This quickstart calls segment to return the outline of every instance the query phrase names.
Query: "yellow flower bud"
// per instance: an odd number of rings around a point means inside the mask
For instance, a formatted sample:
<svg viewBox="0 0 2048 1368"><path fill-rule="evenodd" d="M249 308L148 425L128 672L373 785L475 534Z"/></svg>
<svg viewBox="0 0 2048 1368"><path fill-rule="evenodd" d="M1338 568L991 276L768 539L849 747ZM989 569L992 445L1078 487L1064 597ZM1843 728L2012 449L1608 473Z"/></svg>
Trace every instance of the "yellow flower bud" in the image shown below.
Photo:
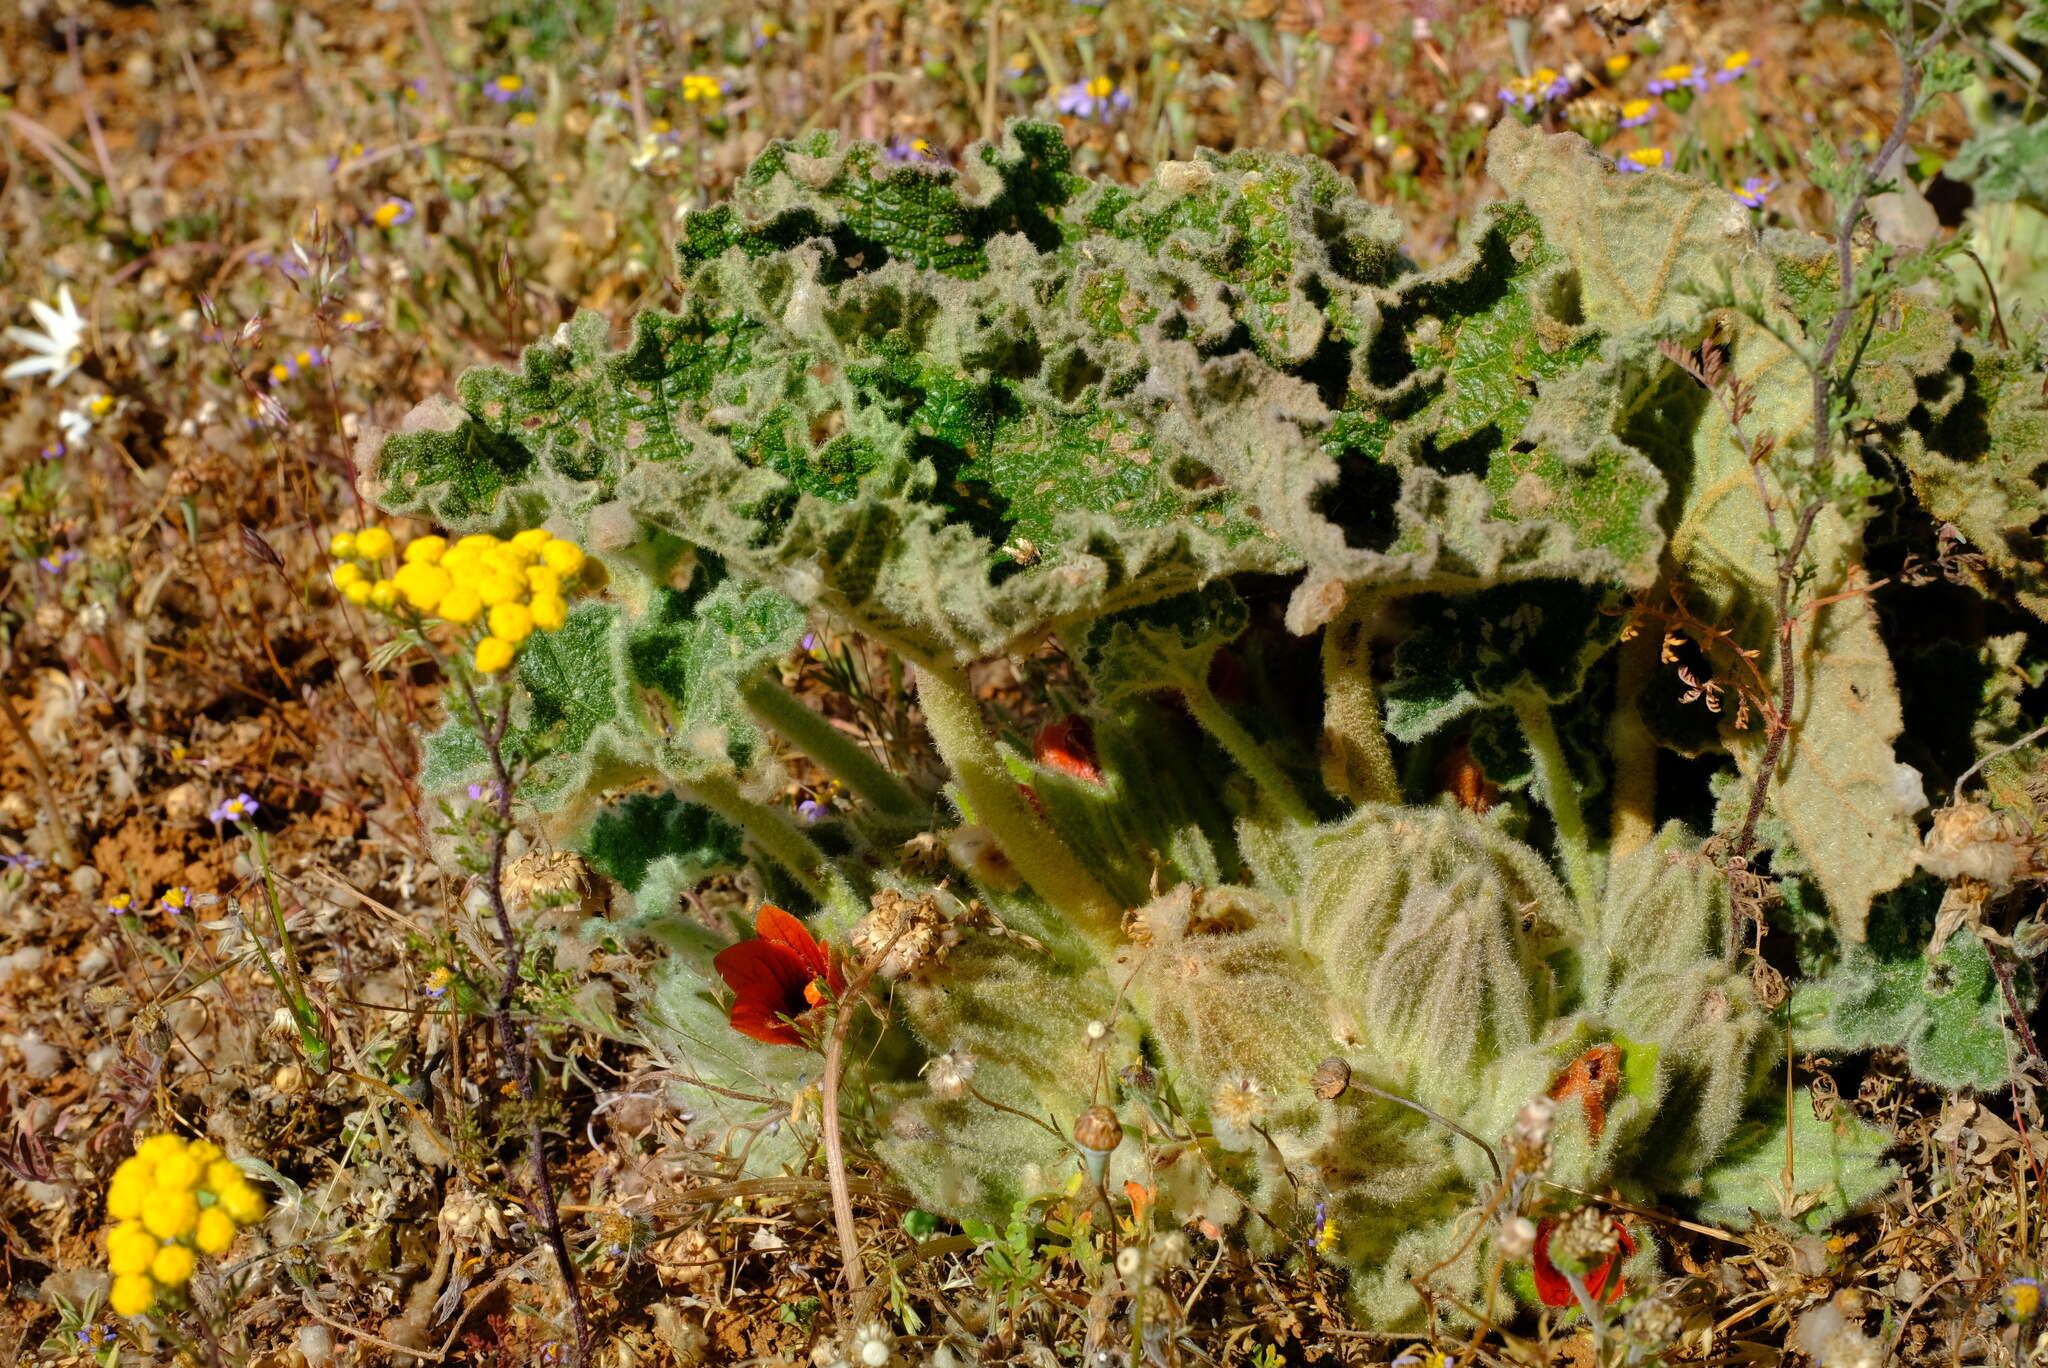
<svg viewBox="0 0 2048 1368"><path fill-rule="evenodd" d="M159 1246L158 1242L138 1221L124 1221L109 1231L107 1238L108 1269L117 1276L131 1275L147 1272Z"/></svg>
<svg viewBox="0 0 2048 1368"><path fill-rule="evenodd" d="M566 620L568 606L565 599L558 594L544 594L536 593L528 607L534 628L546 632L560 631Z"/></svg>
<svg viewBox="0 0 2048 1368"><path fill-rule="evenodd" d="M447 538L437 535L426 535L415 539L405 547L402 558L407 563L437 564L448 549Z"/></svg>
<svg viewBox="0 0 2048 1368"><path fill-rule="evenodd" d="M516 646L527 638L534 629L534 616L526 605L515 602L507 602L491 607L488 617L489 629L492 635Z"/></svg>
<svg viewBox="0 0 2048 1368"><path fill-rule="evenodd" d="M573 576L583 568L586 556L580 548L571 542L552 540L541 549L541 554L547 565L565 578Z"/></svg>
<svg viewBox="0 0 2048 1368"><path fill-rule="evenodd" d="M348 559L354 557L357 553L356 537L352 533L342 532L333 536L329 545L330 554L337 559Z"/></svg>
<svg viewBox="0 0 2048 1368"><path fill-rule="evenodd" d="M147 1195L143 1203L141 1220L149 1232L164 1240L180 1239L191 1234L196 1225L199 1209L197 1199L191 1190L158 1188Z"/></svg>
<svg viewBox="0 0 2048 1368"><path fill-rule="evenodd" d="M114 1278L107 1304L116 1314L133 1317L146 1313L155 1302L155 1288L149 1277L143 1274L130 1274Z"/></svg>
<svg viewBox="0 0 2048 1368"><path fill-rule="evenodd" d="M140 1218L143 1202L151 1187L149 1174L141 1169L129 1169L125 1166L117 1172L109 1185L106 1202L108 1214L120 1222Z"/></svg>
<svg viewBox="0 0 2048 1368"><path fill-rule="evenodd" d="M189 1150L184 1150L174 1154L167 1155L157 1162L155 1170L155 1182L157 1187L167 1189L190 1189L196 1186L203 1172L203 1166L194 1160Z"/></svg>
<svg viewBox="0 0 2048 1368"><path fill-rule="evenodd" d="M470 534L462 537L455 544L455 549L466 549L476 554L494 548L500 544L498 538L490 534Z"/></svg>
<svg viewBox="0 0 2048 1368"><path fill-rule="evenodd" d="M477 563L481 552L474 547L464 547L459 543L446 551L441 557L439 562L442 567L454 574L459 575L472 570Z"/></svg>
<svg viewBox="0 0 2048 1368"><path fill-rule="evenodd" d="M387 579L379 579L372 584L370 594L370 603L378 609L388 611L396 605L400 597L400 593L394 581Z"/></svg>
<svg viewBox="0 0 2048 1368"><path fill-rule="evenodd" d="M246 1226L261 1220L265 1210L265 1200L253 1186L244 1179L221 1189L219 1196L219 1207L239 1225Z"/></svg>
<svg viewBox="0 0 2048 1368"><path fill-rule="evenodd" d="M200 1251L217 1256L226 1252L236 1237L237 1227L233 1219L219 1206L210 1206L201 1211L193 1239Z"/></svg>
<svg viewBox="0 0 2048 1368"><path fill-rule="evenodd" d="M482 603L488 606L510 603L524 596L525 588L523 576L516 573L506 573L494 570L480 577L475 587Z"/></svg>
<svg viewBox="0 0 2048 1368"><path fill-rule="evenodd" d="M356 535L356 551L359 556L371 560L378 560L390 555L396 546L392 533L381 527L373 526L363 530Z"/></svg>
<svg viewBox="0 0 2048 1368"><path fill-rule="evenodd" d="M192 1250L181 1244L167 1244L158 1250L150 1266L150 1273L156 1282L167 1287L180 1287L190 1279L197 1259Z"/></svg>
<svg viewBox="0 0 2048 1368"><path fill-rule="evenodd" d="M443 596L438 605L438 614L447 621L458 624L466 624L474 621L483 610L482 600L474 589L463 585L457 585Z"/></svg>
<svg viewBox="0 0 2048 1368"><path fill-rule="evenodd" d="M560 595L562 591L562 582L560 574L551 567L544 565L535 565L525 570L525 577L528 589L534 596L549 595Z"/></svg>
<svg viewBox="0 0 2048 1368"><path fill-rule="evenodd" d="M413 561L400 568L392 582L410 605L421 612L432 612L453 586L453 578L447 570L436 564L424 561Z"/></svg>
<svg viewBox="0 0 2048 1368"><path fill-rule="evenodd" d="M188 1154L203 1169L215 1161L224 1157L224 1153L219 1146L208 1140L195 1140L190 1143L187 1149Z"/></svg>
<svg viewBox="0 0 2048 1368"><path fill-rule="evenodd" d="M339 589L346 590L349 585L367 580L368 576L362 567L352 562L344 562L334 567L331 573L331 581Z"/></svg>
<svg viewBox="0 0 2048 1368"><path fill-rule="evenodd" d="M487 636L478 642L475 652L475 666L481 673L496 674L509 667L515 656L514 644L495 636Z"/></svg>
<svg viewBox="0 0 2048 1368"><path fill-rule="evenodd" d="M223 1158L212 1162L208 1166L203 1184L204 1190L218 1197L226 1188L247 1182L240 1168L231 1161Z"/></svg>
<svg viewBox="0 0 2048 1368"><path fill-rule="evenodd" d="M173 1133L160 1133L148 1137L138 1144L131 1162L137 1161L152 1167L167 1155L186 1153L188 1145L183 1138Z"/></svg>
<svg viewBox="0 0 2048 1368"><path fill-rule="evenodd" d="M521 531L512 538L512 545L539 553L554 537L544 527Z"/></svg>
<svg viewBox="0 0 2048 1368"><path fill-rule="evenodd" d="M366 604L370 599L372 591L372 582L365 578L353 581L343 588L343 596L350 602L359 606Z"/></svg>

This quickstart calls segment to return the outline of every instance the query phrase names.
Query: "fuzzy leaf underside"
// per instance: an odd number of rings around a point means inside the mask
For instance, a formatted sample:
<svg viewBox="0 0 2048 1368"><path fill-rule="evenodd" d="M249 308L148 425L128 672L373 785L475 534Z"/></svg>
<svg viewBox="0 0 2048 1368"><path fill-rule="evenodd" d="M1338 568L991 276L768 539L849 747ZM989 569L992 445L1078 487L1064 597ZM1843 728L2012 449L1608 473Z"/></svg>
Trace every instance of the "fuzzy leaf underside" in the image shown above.
<svg viewBox="0 0 2048 1368"><path fill-rule="evenodd" d="M1493 133L1489 170L1565 244L1586 322L1610 335L1609 362L1656 372L1669 367L1654 351L1659 339L1692 347L1718 328L1731 373L1756 394L1742 433L1775 438L1779 463L1807 456L1812 448L1811 386L1798 357L1768 329L1720 300L1771 310L1778 328L1797 336L1798 322L1778 300L1778 273L1737 202L1713 187L1659 171L1618 177L1575 135L1547 138L1506 121ZM1769 795L1827 898L1838 929L1859 940L1871 900L1911 873L1917 837L1910 815L1897 802L1893 745L1903 726L1896 684L1868 597L1855 594L1801 619L1793 734ZM1782 534L1791 535L1785 497L1717 403L1701 408L1685 441L1657 453L1679 499L1668 551L1695 594L1695 609L1738 629L1739 638L1762 651L1757 667L1775 679L1773 605L1778 567L1758 477L1770 485ZM1812 600L1844 591L1862 549L1858 531L1830 507L1815 522L1805 562L1816 571L1804 593ZM1730 727L1723 734L1745 776L1754 774L1765 746L1765 726ZM1847 450L1838 456L1847 474L1858 458Z"/></svg>

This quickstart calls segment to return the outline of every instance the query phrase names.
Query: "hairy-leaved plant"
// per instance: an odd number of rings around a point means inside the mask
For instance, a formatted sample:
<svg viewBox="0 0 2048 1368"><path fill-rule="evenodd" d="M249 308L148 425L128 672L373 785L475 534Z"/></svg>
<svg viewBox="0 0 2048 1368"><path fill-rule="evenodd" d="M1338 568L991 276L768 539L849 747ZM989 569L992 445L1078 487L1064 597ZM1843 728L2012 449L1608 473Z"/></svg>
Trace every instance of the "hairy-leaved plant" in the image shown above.
<svg viewBox="0 0 2048 1368"><path fill-rule="evenodd" d="M1475 1305L1490 1259L1536 1260L1539 1290L1604 1316L1611 1260L1656 1261L1649 1227L1549 1221L1586 1191L1687 1200L1712 1218L1829 1221L1886 1185L1885 1135L1847 1114L1823 1122L1785 1080L1791 1006L1755 946L1756 874L1702 851L1719 781L1733 831L1753 790L1764 804L1748 838L1825 907L1843 954L1829 999L1834 1042L1975 1037L1899 1004L1898 952L1862 948L1872 904L1892 909L1920 851L1893 664L1860 566L1872 443L1913 446L1918 491L1978 490L1971 516L1994 525L2003 433L2044 420L2037 387L1923 301L1871 289L1854 299L1855 363L1833 348L1818 441L1809 330L1832 279L1825 245L1764 233L1726 192L1660 170L1620 176L1580 140L1502 123L1488 165L1503 190L1447 264L1417 269L1393 220L1318 161L1252 152L1162 164L1141 189L1078 178L1056 129L1020 121L951 170L818 135L770 146L727 203L685 221L674 312L642 312L622 349L594 313L361 445L361 487L382 508L465 533L544 525L602 560L609 588L524 648L498 749L525 774L519 799L631 895L605 935L647 935L669 952L638 1013L741 1169L768 1173L814 1156L816 1138L789 1103L820 1077L821 1028L865 997L844 1141L879 1157L930 1209L995 1221L1081 1170L1102 1201L1137 1183L1147 1208L1351 1267L1361 1307L1386 1324ZM857 638L906 666L944 779L936 786L832 722L780 676L806 626ZM1062 700L1037 746L993 726L981 665L1052 660ZM467 710L427 741L429 791L488 780ZM811 930L763 913L757 949L726 950L758 911L709 912L740 869L743 888L809 918ZM848 796L813 822L780 801L796 757ZM1981 1062L1922 1051L1947 1077L1981 1081ZM1704 660L1684 706L1673 651Z"/></svg>

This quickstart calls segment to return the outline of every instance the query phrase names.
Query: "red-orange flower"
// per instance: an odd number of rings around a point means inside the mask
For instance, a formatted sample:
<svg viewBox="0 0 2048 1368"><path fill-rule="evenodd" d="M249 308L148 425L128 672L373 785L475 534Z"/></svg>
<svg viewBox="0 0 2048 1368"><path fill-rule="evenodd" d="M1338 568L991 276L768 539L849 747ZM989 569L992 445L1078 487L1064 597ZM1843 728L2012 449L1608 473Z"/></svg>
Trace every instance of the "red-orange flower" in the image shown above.
<svg viewBox="0 0 2048 1368"><path fill-rule="evenodd" d="M763 903L756 918L756 938L727 947L715 957L712 965L736 995L728 1020L734 1029L764 1043L803 1044L805 1036L800 1028L826 1001L844 990L844 979L828 945L817 940L802 922L776 905Z"/></svg>
<svg viewBox="0 0 2048 1368"><path fill-rule="evenodd" d="M1034 758L1040 763L1084 782L1102 784L1102 775L1094 753L1092 730L1086 718L1079 715L1070 716L1045 724L1035 736Z"/></svg>
<svg viewBox="0 0 2048 1368"><path fill-rule="evenodd" d="M1550 1099L1562 1102L1575 1097L1581 1100L1587 1120L1590 1139L1598 1141L1604 1132L1607 1110L1618 1096L1622 1081L1623 1053L1620 1047L1610 1042L1591 1047L1574 1060L1552 1085L1547 1094Z"/></svg>
<svg viewBox="0 0 2048 1368"><path fill-rule="evenodd" d="M1558 1223L1554 1218L1540 1221L1532 1257L1534 1279L1540 1299L1548 1307L1563 1307L1577 1304L1567 1276L1550 1259L1548 1249L1550 1239ZM1608 1287L1609 1272L1614 1272L1615 1255L1611 1255L1583 1276L1584 1283L1590 1300L1613 1302L1623 1296L1624 1280L1617 1272ZM1614 1226L1622 1256L1634 1255L1635 1246L1626 1229L1617 1222Z"/></svg>

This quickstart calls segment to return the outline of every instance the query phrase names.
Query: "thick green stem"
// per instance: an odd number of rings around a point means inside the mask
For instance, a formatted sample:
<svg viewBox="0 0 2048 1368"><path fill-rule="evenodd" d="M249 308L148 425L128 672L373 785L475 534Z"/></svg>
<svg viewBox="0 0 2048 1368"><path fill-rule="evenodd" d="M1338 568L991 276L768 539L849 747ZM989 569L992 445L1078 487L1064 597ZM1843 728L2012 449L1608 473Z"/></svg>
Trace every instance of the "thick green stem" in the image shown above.
<svg viewBox="0 0 2048 1368"><path fill-rule="evenodd" d="M688 777L671 774L671 778L693 798L741 829L757 848L788 870L819 903L858 910L858 903L844 878L824 854L783 810L744 796L732 776L714 773Z"/></svg>
<svg viewBox="0 0 2048 1368"><path fill-rule="evenodd" d="M1314 817L1297 789L1254 737L1219 701L1205 683L1182 681L1180 690L1196 720L1230 755L1238 765L1259 787L1274 806L1288 819L1302 825L1313 825Z"/></svg>
<svg viewBox="0 0 2048 1368"><path fill-rule="evenodd" d="M1027 802L998 751L964 670L956 666L921 664L917 666L918 695L925 722L940 755L949 768L975 818L993 836L1020 875L1045 900L1066 913L1099 927L1116 925L1122 906L1082 865Z"/></svg>
<svg viewBox="0 0 2048 1368"><path fill-rule="evenodd" d="M1534 760L1538 793L1550 811L1556 831L1559 851L1575 901L1590 914L1598 904L1599 884L1576 784L1568 765L1547 704L1540 699L1517 699L1513 706Z"/></svg>
<svg viewBox="0 0 2048 1368"><path fill-rule="evenodd" d="M909 823L925 823L929 810L897 776L874 759L861 745L799 699L764 671L741 685L741 697L758 719L790 742L883 816Z"/></svg>
<svg viewBox="0 0 2048 1368"><path fill-rule="evenodd" d="M1610 855L1616 859L1648 845L1655 835L1656 743L1643 719L1637 700L1655 676L1657 641L1650 633L1638 631L1635 636L1621 643L1619 650L1616 702L1609 729L1609 745L1614 767L1610 830Z"/></svg>
<svg viewBox="0 0 2048 1368"><path fill-rule="evenodd" d="M1372 676L1370 633L1378 602L1374 595L1354 587L1340 613L1325 627L1322 651L1325 692L1325 718L1320 750L1325 785L1335 794L1356 803L1399 803L1402 797Z"/></svg>

